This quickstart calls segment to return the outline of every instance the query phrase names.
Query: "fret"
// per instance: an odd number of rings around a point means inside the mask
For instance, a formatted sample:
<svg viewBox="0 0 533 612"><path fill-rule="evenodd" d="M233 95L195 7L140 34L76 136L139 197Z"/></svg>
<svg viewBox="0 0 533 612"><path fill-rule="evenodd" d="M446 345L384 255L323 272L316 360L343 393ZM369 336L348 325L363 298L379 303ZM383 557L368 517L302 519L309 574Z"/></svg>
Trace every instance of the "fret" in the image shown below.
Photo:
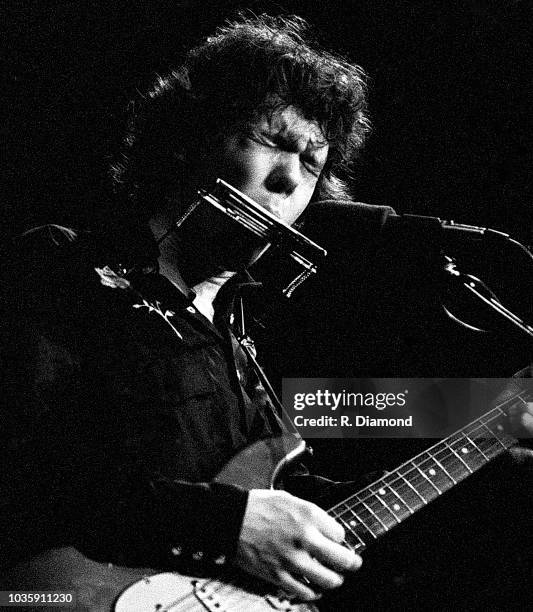
<svg viewBox="0 0 533 612"><path fill-rule="evenodd" d="M368 489L373 499L377 501L382 507L382 513L384 509L385 510L389 519L393 519L389 526L389 529L396 524L399 524L401 521L392 511L389 506L383 498L386 494L385 488L378 488L374 492L370 486Z"/></svg>
<svg viewBox="0 0 533 612"><path fill-rule="evenodd" d="M393 489L386 484L382 478L367 489L380 501L384 508L394 520L397 523L399 523L412 514L405 502L397 495ZM393 521L390 526L394 525Z"/></svg>
<svg viewBox="0 0 533 612"><path fill-rule="evenodd" d="M493 431L484 423L482 425L484 429L486 429L491 435L491 440L494 440L500 445L501 449L506 449L505 445L500 439L497 435L495 435Z"/></svg>
<svg viewBox="0 0 533 612"><path fill-rule="evenodd" d="M376 539L411 515L420 508L435 499L500 454L516 442L505 430L501 421L507 415L498 407L405 463L395 471L388 474L332 508L329 513L346 527L345 544L358 552L367 547L368 534Z"/></svg>
<svg viewBox="0 0 533 612"><path fill-rule="evenodd" d="M476 439L478 446L484 453L487 456L489 461L493 459L501 454L505 448L499 441L495 441L494 438L488 438L485 436L481 436Z"/></svg>
<svg viewBox="0 0 533 612"><path fill-rule="evenodd" d="M411 483L408 478L407 478L398 470L397 472L399 476L410 488L424 505L427 504L427 500L423 497ZM413 470L408 470L411 471Z"/></svg>
<svg viewBox="0 0 533 612"><path fill-rule="evenodd" d="M522 391L513 396L508 398L495 409L498 410L507 418L509 416L511 408L516 408L519 410L528 410L528 403L533 403L533 393L530 397L523 389ZM530 383L531 387L530 387L533 392L533 384ZM505 409L502 408L506 403L507 405Z"/></svg>
<svg viewBox="0 0 533 612"><path fill-rule="evenodd" d="M371 521L373 518L370 514L370 519L367 517L365 520L362 516L362 511L355 512L354 509L355 505L350 506L346 505L347 509L346 510L347 516L346 520L348 524L351 529L357 529L358 527L362 527L372 535L376 537L373 530L371 526Z"/></svg>
<svg viewBox="0 0 533 612"><path fill-rule="evenodd" d="M501 408L501 403L500 406L498 406L492 411L496 413L492 416L490 418L488 414L483 415L487 418L494 419L508 418L508 414ZM521 402L522 401L524 399L520 398ZM506 400L509 401L511 400Z"/></svg>
<svg viewBox="0 0 533 612"><path fill-rule="evenodd" d="M505 433L504 427L501 423L499 417L504 416L504 414L500 409L499 414L491 417L485 416L478 419L483 427L497 443L501 445L502 449L506 449L514 443L514 439Z"/></svg>
<svg viewBox="0 0 533 612"><path fill-rule="evenodd" d="M389 475L395 477L394 489L396 493L410 510L417 510L422 505L427 504L430 499L434 498L432 487L428 487L426 482L423 478L421 481L417 471L410 463L405 464ZM392 485L389 479L384 481Z"/></svg>
<svg viewBox="0 0 533 612"><path fill-rule="evenodd" d="M441 494L451 488L455 484L449 475L427 450L422 456L423 458L418 464L418 468L423 472L425 476Z"/></svg>
<svg viewBox="0 0 533 612"><path fill-rule="evenodd" d="M402 509L407 509L409 515L413 514L414 510L409 504L406 497L400 495L399 490L402 484L400 480L396 476L394 472L388 474L382 479L392 493L396 498L391 508L396 513L394 514L401 512ZM394 483L394 487L391 485Z"/></svg>
<svg viewBox="0 0 533 612"><path fill-rule="evenodd" d="M358 553L362 552L366 549L366 545L360 537L354 532L348 531L344 540L343 543L345 546Z"/></svg>
<svg viewBox="0 0 533 612"><path fill-rule="evenodd" d="M472 474L474 472L473 471L468 465L462 457L455 450L450 444L446 443L446 445L451 451L454 455L461 463L466 469L468 473Z"/></svg>
<svg viewBox="0 0 533 612"><path fill-rule="evenodd" d="M384 525L387 530L397 524L397 519L385 502L381 499L381 495L374 493L369 489L360 492L357 496L360 501L369 507L369 508L376 516L380 522Z"/></svg>
<svg viewBox="0 0 533 612"><path fill-rule="evenodd" d="M468 441L472 446L472 447L478 451L487 462L490 460L488 456L484 453L480 446L476 444L474 440L469 437L466 433L461 434L466 437Z"/></svg>
<svg viewBox="0 0 533 612"><path fill-rule="evenodd" d="M514 444L515 440L511 436L507 435L501 422L500 422L505 415L500 409L496 409L482 417L462 430L463 434L470 440L474 448L482 455L483 459L487 462L501 454L505 450Z"/></svg>
<svg viewBox="0 0 533 612"><path fill-rule="evenodd" d="M355 530L348 523L344 518L343 520L342 514L338 516L335 512L330 512L331 516L342 523L345 528L345 538L344 542L348 547L357 552L364 550L366 546L363 540Z"/></svg>
<svg viewBox="0 0 533 612"><path fill-rule="evenodd" d="M364 506L373 517L375 517L376 521L378 521L382 528L381 531L388 531L389 528L387 526L380 518L378 515L378 513L373 511L369 504L368 504L357 495L358 496L356 496L360 504L364 505Z"/></svg>
<svg viewBox="0 0 533 612"><path fill-rule="evenodd" d="M428 452L433 460L441 469L446 476L451 480L453 484L457 484L457 480L449 473L439 460L437 460L436 456L428 451Z"/></svg>
<svg viewBox="0 0 533 612"><path fill-rule="evenodd" d="M487 463L488 458L479 447L475 444L473 440L463 433L459 433L455 439L450 438L449 446L459 457L466 465L470 472L474 472Z"/></svg>
<svg viewBox="0 0 533 612"><path fill-rule="evenodd" d="M345 508L344 513L348 512L348 517L343 520L347 523L350 530L353 531L359 527L363 527L375 540L380 533L375 533L373 529L370 526L370 521L364 521L361 517L361 512L356 513L352 507L344 504Z"/></svg>
<svg viewBox="0 0 533 612"><path fill-rule="evenodd" d="M456 484L460 482L472 473L467 469L463 462L459 460L455 454L448 448L447 448L440 453L439 460L446 468L448 472L454 479Z"/></svg>
<svg viewBox="0 0 533 612"><path fill-rule="evenodd" d="M358 524L362 526L372 535L374 539L377 539L379 533L375 533L366 521L361 518L361 512L357 513L352 508L348 508L349 512L354 516L348 522L352 529L357 528Z"/></svg>
<svg viewBox="0 0 533 612"><path fill-rule="evenodd" d="M431 487L439 496L442 492L438 487L431 479L427 477L423 470L412 460L410 462L413 467L424 480L425 482L429 483ZM436 496L429 493L430 499L434 499Z"/></svg>
<svg viewBox="0 0 533 612"><path fill-rule="evenodd" d="M403 469L402 477L407 481L410 488L414 489L414 493L417 494L417 498L412 498L417 505L417 510L421 504L427 504L438 496L438 493L434 484L428 482L428 480L416 465L411 461L403 466L402 471Z"/></svg>
<svg viewBox="0 0 533 612"><path fill-rule="evenodd" d="M466 433L475 439L482 438L487 440L487 430L489 434L488 438L491 439L495 436L494 432L487 427L483 419L490 423L496 419L496 416L492 410L491 412L476 420L461 430Z"/></svg>
<svg viewBox="0 0 533 612"><path fill-rule="evenodd" d="M458 457L454 450L448 444L446 440L443 444L443 448L439 455L439 459L446 468L448 472L457 482L461 482L466 477L472 473L469 468L462 459Z"/></svg>

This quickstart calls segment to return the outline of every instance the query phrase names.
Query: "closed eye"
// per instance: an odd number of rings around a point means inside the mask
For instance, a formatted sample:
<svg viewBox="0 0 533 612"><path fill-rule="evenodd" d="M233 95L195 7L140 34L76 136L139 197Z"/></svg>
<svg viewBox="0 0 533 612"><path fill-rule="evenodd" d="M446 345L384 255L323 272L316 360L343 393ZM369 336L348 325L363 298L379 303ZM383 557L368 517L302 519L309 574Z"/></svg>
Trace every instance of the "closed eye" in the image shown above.
<svg viewBox="0 0 533 612"><path fill-rule="evenodd" d="M244 137L261 145L271 148L275 148L294 153L298 153L298 147L296 143L287 139L280 135L272 135L268 133L259 132L254 130L247 130L243 132ZM302 163L306 171L318 178L323 168L322 162L311 155L304 153L301 156Z"/></svg>
<svg viewBox="0 0 533 612"><path fill-rule="evenodd" d="M257 143L270 147L277 147L278 145L275 140L267 135L252 130L248 131L248 130L243 132L243 136Z"/></svg>
<svg viewBox="0 0 533 612"><path fill-rule="evenodd" d="M319 161L314 158L306 157L302 158L302 162L307 171L308 171L315 176L319 176L322 170L322 165Z"/></svg>

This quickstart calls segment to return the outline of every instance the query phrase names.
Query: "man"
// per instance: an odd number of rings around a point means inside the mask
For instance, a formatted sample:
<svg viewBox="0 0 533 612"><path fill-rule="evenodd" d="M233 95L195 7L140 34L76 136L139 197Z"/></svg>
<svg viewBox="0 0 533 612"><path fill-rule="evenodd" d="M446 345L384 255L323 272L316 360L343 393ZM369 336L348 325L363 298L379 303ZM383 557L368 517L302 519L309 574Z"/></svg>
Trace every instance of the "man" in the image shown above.
<svg viewBox="0 0 533 612"><path fill-rule="evenodd" d="M242 282L242 272L264 251L265 243L243 239L232 222L222 222L209 207L197 211L186 232L175 227L198 191L220 176L286 224L294 224L315 196L344 192L336 172L352 158L367 132L363 71L302 41L303 20L262 17L233 22L188 54L183 68L158 82L135 113L122 157L113 169L118 201L100 240L51 226L34 229L21 238L14 260L19 282L7 281L16 300L6 305L6 317L14 321L4 329L3 353L7 382L4 397L8 402L9 473L5 475L3 522L8 565L48 549L71 545L89 558L125 566L152 567L202 572L230 562L304 600L314 600L320 591L340 586L344 573L359 569L361 558L343 545L344 528L319 507L283 491L253 490L210 482L226 462L248 443L273 433L262 391L228 329L232 295Z"/></svg>
<svg viewBox="0 0 533 612"><path fill-rule="evenodd" d="M61 547L73 547L89 558L126 567L151 567L193 574L210 573L231 563L280 587L301 600L314 600L320 592L340 586L346 573L359 569L361 558L343 546L344 528L316 505L284 491L251 490L211 481L224 464L248 443L278 432L270 418L264 393L228 329L232 297L247 282L242 273L266 246L243 238L236 226L202 207L181 224L199 188L207 188L219 176L286 223L293 225L313 199L346 196L346 187L338 177L361 146L367 129L362 70L303 42L302 20L261 17L233 22L188 54L183 68L160 80L134 112L123 154L112 170L118 199L100 240L50 228L26 234L16 256L17 282L5 287L14 299L7 304L2 357L7 378L5 415L9 434L2 515L6 564L24 563L25 557ZM302 474L292 477L293 490L330 489L329 484Z"/></svg>

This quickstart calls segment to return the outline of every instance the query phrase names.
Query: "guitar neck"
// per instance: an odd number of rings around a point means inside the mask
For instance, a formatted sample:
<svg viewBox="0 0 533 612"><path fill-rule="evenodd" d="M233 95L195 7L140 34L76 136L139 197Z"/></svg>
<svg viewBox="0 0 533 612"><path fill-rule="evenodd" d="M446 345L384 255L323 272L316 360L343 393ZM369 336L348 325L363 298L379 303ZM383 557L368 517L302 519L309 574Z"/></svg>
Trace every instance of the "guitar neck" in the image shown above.
<svg viewBox="0 0 533 612"><path fill-rule="evenodd" d="M357 552L361 552L369 544L491 461L516 443L515 439L505 432L505 425L509 407L515 403L526 401L518 394L511 397L478 419L403 464L393 471L331 508L328 513L344 525L346 532L346 542Z"/></svg>

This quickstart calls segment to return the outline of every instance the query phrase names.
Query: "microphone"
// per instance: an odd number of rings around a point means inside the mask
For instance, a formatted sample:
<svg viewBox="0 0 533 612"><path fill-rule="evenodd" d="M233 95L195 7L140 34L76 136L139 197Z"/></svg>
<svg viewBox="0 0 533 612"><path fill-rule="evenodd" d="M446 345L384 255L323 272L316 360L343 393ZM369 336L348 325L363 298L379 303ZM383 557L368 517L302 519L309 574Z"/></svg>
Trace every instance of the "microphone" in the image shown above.
<svg viewBox="0 0 533 612"><path fill-rule="evenodd" d="M399 215L390 207L355 203L348 200L326 200L310 205L304 231L311 236L321 237L321 242L330 252L331 264L328 269L332 275L360 288L367 285L377 276L378 288L370 288L370 300L381 292L383 286L394 288L387 295L408 287L422 296L427 294L430 283L447 288L448 297L441 297L463 311L464 293L457 290L456 277L466 288L483 287L478 292L492 293L475 277L489 278L489 284L495 286L497 294L511 295L526 319L530 319L533 278L533 254L522 244L503 232L489 228L446 221L436 217L407 214ZM467 267L469 274L463 274L454 267L456 257L461 268ZM499 300L493 294L486 299L501 307ZM533 334L531 326L526 329L528 336ZM476 304L475 319L480 315ZM449 279L443 286L440 279Z"/></svg>
<svg viewBox="0 0 533 612"><path fill-rule="evenodd" d="M388 216L385 223L391 229L404 227L413 231L428 232L433 235L437 234L438 237L443 244L463 244L467 242L484 242L489 245L493 244L495 246L510 244L523 250L532 260L533 256L527 248L504 232L485 227L459 223L452 220L443 220L437 217L408 214L398 215L394 213Z"/></svg>
<svg viewBox="0 0 533 612"><path fill-rule="evenodd" d="M315 225L328 228L345 235L352 231L357 236L369 239L368 231L376 238L382 233L387 238L399 239L404 238L440 247L444 249L464 246L475 245L499 248L511 247L522 260L527 259L529 263L533 263L533 255L525 246L502 231L484 227L444 220L438 217L409 214L398 214L389 206L377 206L343 200L324 200L312 204L309 208L308 219L312 234Z"/></svg>

